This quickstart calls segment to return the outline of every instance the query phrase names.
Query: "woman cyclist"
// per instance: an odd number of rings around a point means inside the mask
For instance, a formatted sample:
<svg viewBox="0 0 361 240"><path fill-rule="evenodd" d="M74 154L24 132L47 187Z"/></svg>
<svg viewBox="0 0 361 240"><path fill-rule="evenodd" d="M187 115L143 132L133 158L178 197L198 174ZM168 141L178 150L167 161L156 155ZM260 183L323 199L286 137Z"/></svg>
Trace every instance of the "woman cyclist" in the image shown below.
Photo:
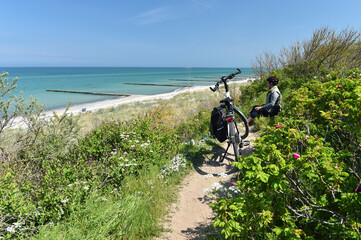
<svg viewBox="0 0 361 240"><path fill-rule="evenodd" d="M276 85L280 82L279 81L276 77L270 77L267 79L268 85L268 91L266 99L266 104L261 105L261 106L257 105L253 107L248 118L248 123L253 123L253 119L260 116L261 115L265 117L269 117L268 116L272 117L278 114L281 110L281 104L282 96L280 91Z"/></svg>

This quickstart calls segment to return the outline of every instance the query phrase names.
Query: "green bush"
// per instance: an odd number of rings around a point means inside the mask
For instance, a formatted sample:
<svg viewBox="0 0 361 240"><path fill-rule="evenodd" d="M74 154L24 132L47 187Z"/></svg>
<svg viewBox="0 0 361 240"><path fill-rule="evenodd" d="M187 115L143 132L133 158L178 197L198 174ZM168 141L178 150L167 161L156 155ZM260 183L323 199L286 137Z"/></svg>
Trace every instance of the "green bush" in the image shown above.
<svg viewBox="0 0 361 240"><path fill-rule="evenodd" d="M289 102L290 111L285 115L299 119L303 119L316 124L319 129L319 133L330 143L339 150L357 148L357 143L360 143L361 131L360 121L361 117L360 107L361 95L361 77L359 68L350 71L350 75L346 76L341 79L331 80L326 77L322 82L318 81L306 84L301 88L293 92L289 97Z"/></svg>
<svg viewBox="0 0 361 240"><path fill-rule="evenodd" d="M308 130L299 126L305 126L303 122L298 120L290 120L274 127L270 127L265 131L263 136L256 141L256 150L253 155L242 157L241 161L233 164L241 170L241 177L237 184L243 193L237 197L219 200L212 208L218 212L213 225L223 228L222 232L226 238L236 237L262 239L295 239L299 238L314 239L328 239L332 238L343 239L359 238L358 233L361 209L361 195L355 192L354 187L360 183L358 176L352 173L346 163L351 155L346 151L335 152L333 148L326 146L323 139L313 134L317 128L311 123Z"/></svg>
<svg viewBox="0 0 361 240"><path fill-rule="evenodd" d="M17 171L10 172L1 179L2 186L1 190L2 196L0 204L4 215L22 216L26 218L36 212L35 217L30 220L35 225L58 221L74 210L72 206L80 205L87 197L89 192L94 188L121 188L124 177L131 175L136 176L143 170L156 165L160 170L172 158L178 153L179 144L177 135L163 127L152 128L152 120L147 119L138 121L131 125L127 124L113 123L104 125L79 141L69 152L54 151L47 142L47 150L53 151L51 157L43 152L37 153L40 164L38 171L38 179L29 179L16 183ZM13 220L7 223L12 224Z"/></svg>
<svg viewBox="0 0 361 240"><path fill-rule="evenodd" d="M225 238L286 239L331 239L359 239L361 204L360 190L361 180L360 150L361 142L361 73L360 69L329 68L319 69L319 72L307 70L309 74L297 76L293 68L277 70L272 73L281 79L280 89L290 94L284 95L285 108L278 120L278 125L268 127L257 141L254 154L247 157L242 157L241 161L233 164L240 169L240 180L236 183L243 193L236 197L219 200L213 207L217 212L214 225L221 228ZM261 83L256 82L243 91L257 96L253 91L260 89Z"/></svg>
<svg viewBox="0 0 361 240"><path fill-rule="evenodd" d="M117 122L103 123L100 127L78 140L78 117L72 116L65 113L61 116L56 115L50 120L40 119L40 114L32 115L30 108L27 119L32 119L30 128L6 131L2 134L15 133L16 139L24 139L23 144L10 152L11 146L5 146L0 153L2 163L0 171L0 237L7 239L26 238L36 234L39 228L51 231L51 228L43 228L42 225L50 226L60 224L69 218L76 221L78 215L90 210L82 206L94 200L93 192L101 199L105 196L118 204L120 198L133 200L137 198L136 184L132 184L132 189L128 189L129 179L136 180L148 179L152 175L151 182L161 179L165 182L179 181L181 174L178 172L186 167L187 163L180 153L183 151L190 155L191 145L184 145L184 142L202 135L208 131L209 117L207 113L203 111L187 120L187 124L177 125L172 124L172 118L166 110L158 109L141 114L130 122ZM127 223L123 218L116 222L120 225L128 224L126 232L110 232L110 238L115 238L120 234L136 239L141 236L154 235L159 230L158 223L164 204L149 207L153 200L148 199L139 205L140 212L135 215L141 218L141 211L149 210L148 226L136 231L131 222ZM157 187L156 194L165 194L167 186ZM150 186L146 184L138 184L145 188ZM150 218L154 223L149 224ZM26 130L31 128L32 132Z"/></svg>

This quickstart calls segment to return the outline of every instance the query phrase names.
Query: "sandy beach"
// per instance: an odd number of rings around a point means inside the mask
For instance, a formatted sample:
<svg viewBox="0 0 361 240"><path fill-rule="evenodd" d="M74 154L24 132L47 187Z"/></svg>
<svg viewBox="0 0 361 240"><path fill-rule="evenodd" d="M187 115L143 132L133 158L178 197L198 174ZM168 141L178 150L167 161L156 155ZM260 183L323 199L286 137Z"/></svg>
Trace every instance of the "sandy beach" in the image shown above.
<svg viewBox="0 0 361 240"><path fill-rule="evenodd" d="M96 111L100 109L115 107L119 105L137 102L147 101L162 100L166 100L171 98L181 93L188 92L194 92L202 90L209 88L209 86L196 86L194 87L189 87L168 93L159 94L153 95L132 95L128 97L122 97L114 99L100 101L75 105L70 106L69 110L67 112L70 114L75 114L82 113L83 109L86 109L86 111ZM53 110L44 111L45 117L53 116L53 113L60 114L64 113L65 108L61 108Z"/></svg>
<svg viewBox="0 0 361 240"><path fill-rule="evenodd" d="M200 91L208 89L215 85L210 85L206 86L195 86L183 88L172 92L160 94L150 95L132 95L128 97L122 97L113 99L94 102L74 105L70 106L66 114L73 114L75 115L84 113L83 111L85 108L85 112L95 112L101 109L116 107L120 105L128 104L138 102L146 102L151 101L166 100L170 99L179 94L188 92L189 93ZM62 115L65 111L66 107L45 111L42 113L43 119L49 119L53 117L54 113L58 115ZM17 116L13 121L9 127L12 128L23 127L23 119ZM248 79L246 80L236 81L232 81L229 85L236 83L245 83L249 81L255 79Z"/></svg>
<svg viewBox="0 0 361 240"><path fill-rule="evenodd" d="M208 86L196 86L188 87L171 92L167 93L152 95L132 95L128 97L124 97L113 99L95 102L75 105L70 106L68 113L71 114L78 114L82 113L83 109L87 109L85 110L94 112L100 109L115 107L119 105L137 102L149 101L162 100L167 100L179 94L187 92L194 92L209 89L209 87L214 87L214 85L210 85ZM57 114L61 114L65 112L65 108L60 108L53 110L45 111L44 113L45 117L49 117L53 116L54 112ZM255 80L253 79L246 79L248 80L237 81L233 81L228 84L239 83L244 83L250 80Z"/></svg>

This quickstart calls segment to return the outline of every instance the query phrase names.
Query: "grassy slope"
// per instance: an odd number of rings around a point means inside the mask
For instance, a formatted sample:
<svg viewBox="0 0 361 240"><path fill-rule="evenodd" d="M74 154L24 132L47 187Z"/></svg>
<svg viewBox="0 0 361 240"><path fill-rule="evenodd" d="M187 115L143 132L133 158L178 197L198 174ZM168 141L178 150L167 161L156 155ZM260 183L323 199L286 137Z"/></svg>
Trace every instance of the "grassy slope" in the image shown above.
<svg viewBox="0 0 361 240"><path fill-rule="evenodd" d="M55 225L49 224L43 227L38 235L33 239L148 239L159 234L162 229L160 223L167 210L167 206L175 199L175 192L179 182L189 170L191 168L186 168L171 177L166 179L159 179L157 169L152 170L137 178L131 177L125 179L123 186L127 186L122 191L122 197L112 196L106 197L96 192L91 193L84 205L79 208L76 212L72 212L68 219L62 221ZM89 132L105 121L128 121L140 113L150 108L159 110L164 116L163 120L167 124L175 124L177 125L186 119L196 114L202 109L212 109L223 97L219 92L213 93L209 90L205 90L194 93L186 92L166 101L161 100L156 103L150 102L134 103L120 106L116 108L105 109L92 113L88 113L80 118L80 124L83 134ZM231 84L232 95L238 96L239 84ZM205 150L197 148L188 157L195 156L193 155Z"/></svg>

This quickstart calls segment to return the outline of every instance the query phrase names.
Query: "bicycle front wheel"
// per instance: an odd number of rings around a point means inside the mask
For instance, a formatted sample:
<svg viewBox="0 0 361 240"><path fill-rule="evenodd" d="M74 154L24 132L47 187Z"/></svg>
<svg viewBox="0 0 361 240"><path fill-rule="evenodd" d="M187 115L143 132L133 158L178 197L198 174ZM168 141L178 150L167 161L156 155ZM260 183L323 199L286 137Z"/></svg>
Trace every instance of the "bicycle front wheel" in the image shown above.
<svg viewBox="0 0 361 240"><path fill-rule="evenodd" d="M233 107L235 119L236 129L238 131L240 139L244 139L248 136L249 132L249 128L248 121L244 114L241 111L234 107L234 109Z"/></svg>

